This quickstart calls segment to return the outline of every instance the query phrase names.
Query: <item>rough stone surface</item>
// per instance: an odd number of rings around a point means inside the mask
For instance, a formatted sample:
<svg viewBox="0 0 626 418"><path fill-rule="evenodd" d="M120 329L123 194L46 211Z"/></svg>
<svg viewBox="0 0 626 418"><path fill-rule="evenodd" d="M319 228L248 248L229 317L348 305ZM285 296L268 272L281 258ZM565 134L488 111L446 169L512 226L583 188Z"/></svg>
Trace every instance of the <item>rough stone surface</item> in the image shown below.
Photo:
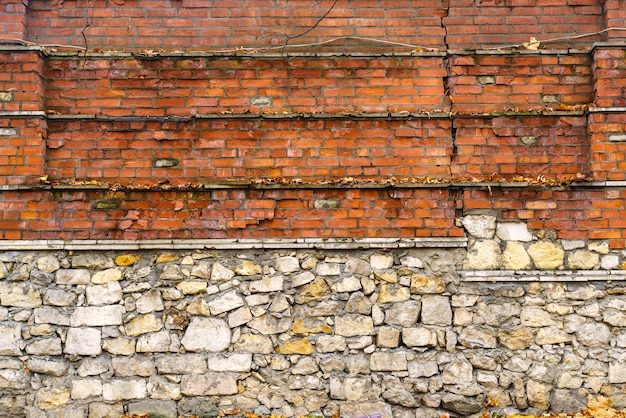
<svg viewBox="0 0 626 418"><path fill-rule="evenodd" d="M580 250L569 254L567 259L570 269L575 270L586 270L593 269L598 263L600 258L598 254L590 251L584 250Z"/></svg>
<svg viewBox="0 0 626 418"><path fill-rule="evenodd" d="M480 240L475 242L470 248L464 262L463 267L466 270L494 270L500 268L502 261L502 255L500 247L496 241L486 240Z"/></svg>
<svg viewBox="0 0 626 418"><path fill-rule="evenodd" d="M124 411L135 413L155 411L167 416L217 413L218 409L240 409L291 416L344 413L388 413L398 417L412 417L474 414L488 397L500 402L492 411L504 414L562 410L562 403L580 406L584 396L607 395L622 403L621 387L626 383L626 331L626 301L620 279L607 282L616 272L607 273L626 262L626 252L612 250L603 242L550 240L550 234L535 233L541 241L526 242L525 228L510 224L495 227L497 238L471 238L469 256L465 249L391 248L387 250L185 250L125 252L94 252L98 257L85 257L81 251L10 251L0 254L0 362L0 411L30 418L48 418L61 412L65 418L120 416ZM501 267L511 280L490 280L492 272L463 272L476 243L486 240L504 248ZM543 265L525 249L546 242L554 253L564 253L557 271L522 272Z"/></svg>
<svg viewBox="0 0 626 418"><path fill-rule="evenodd" d="M462 225L470 236L480 239L489 239L493 238L496 228L496 217L489 215L469 215L461 218Z"/></svg>
<svg viewBox="0 0 626 418"><path fill-rule="evenodd" d="M528 252L537 268L541 270L553 270L563 266L564 252L561 248L550 242L540 241L529 246Z"/></svg>
<svg viewBox="0 0 626 418"><path fill-rule="evenodd" d="M504 251L502 256L503 266L504 270L525 270L530 269L532 265L530 257L521 243L512 241L506 243L505 251Z"/></svg>
<svg viewBox="0 0 626 418"><path fill-rule="evenodd" d="M194 318L189 325L183 337L180 341L187 351L200 351L217 352L225 350L230 344L231 334L230 329L225 321L219 319L209 318Z"/></svg>
<svg viewBox="0 0 626 418"><path fill-rule="evenodd" d="M439 325L444 326L452 324L452 311L449 298L445 296L429 296L422 297L422 305L421 309L422 317L422 323L430 325Z"/></svg>
<svg viewBox="0 0 626 418"><path fill-rule="evenodd" d="M527 223L519 222L508 222L504 223L500 222L502 223L498 223L496 231L496 236L500 239L504 241L516 241L527 242L532 241L532 235L528 229Z"/></svg>

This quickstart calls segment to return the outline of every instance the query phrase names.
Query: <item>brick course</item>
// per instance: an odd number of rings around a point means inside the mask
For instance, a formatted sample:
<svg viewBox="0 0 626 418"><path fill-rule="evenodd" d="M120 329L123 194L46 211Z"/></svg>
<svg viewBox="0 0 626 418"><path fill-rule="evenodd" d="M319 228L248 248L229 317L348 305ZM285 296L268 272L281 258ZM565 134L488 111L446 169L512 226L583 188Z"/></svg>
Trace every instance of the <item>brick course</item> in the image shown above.
<svg viewBox="0 0 626 418"><path fill-rule="evenodd" d="M80 46L87 15L91 20L85 34L92 50L87 53L9 45L0 51L0 170L3 239L102 238L222 238L462 236L453 219L471 210L496 209L507 219L524 219L532 228L555 230L558 238L608 239L614 248L622 248L621 185L586 184L560 191L575 178L609 181L625 181L624 48L615 42L587 48L594 41L617 41L625 32L613 31L544 46L579 49L485 50L484 45L526 42L530 36L557 37L573 31L599 31L622 16L618 3L581 0L564 5L541 1L499 2L459 0L445 6L439 2L394 2L381 9L379 2L341 2L318 28L290 43L319 42L331 36L367 36L427 46L434 49L392 46L354 39L307 53L282 55L280 50L211 52L206 49L259 46L260 37L277 30L298 33L315 24L326 4L297 8L248 0L235 9L231 2L170 1L117 2L115 8L97 0L87 9L78 2L67 0L54 7L37 0L5 4L2 16L23 18L24 28L10 29L40 43L61 43ZM279 178L289 179L259 186L255 181ZM518 184L500 187L500 179Z"/></svg>

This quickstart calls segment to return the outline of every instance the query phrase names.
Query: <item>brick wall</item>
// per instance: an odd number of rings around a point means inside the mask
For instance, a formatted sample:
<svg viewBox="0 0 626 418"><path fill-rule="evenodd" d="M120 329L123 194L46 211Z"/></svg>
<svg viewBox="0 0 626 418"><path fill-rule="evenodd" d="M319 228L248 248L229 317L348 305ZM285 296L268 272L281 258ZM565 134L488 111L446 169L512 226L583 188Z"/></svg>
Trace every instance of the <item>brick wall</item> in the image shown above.
<svg viewBox="0 0 626 418"><path fill-rule="evenodd" d="M332 1L302 1L295 8L287 1L274 2L254 0L221 1L187 0L157 0L145 1L116 0L112 5L104 0L95 0L89 8L82 1L70 0L51 2L44 0L31 0L29 5L27 38L31 41L84 46L84 32L89 47L106 48L209 48L264 47L283 44L286 38L305 32L331 7ZM384 8L381 1L345 0L339 2L315 30L288 42L294 44L321 42L338 37L366 37L442 49L474 48L481 46L517 44L528 41L531 36L546 40L577 34L597 32L609 26L623 26L623 17L620 1L576 0L561 1L539 0L428 0L384 1ZM579 39L553 42L553 46L586 45L590 42L624 38L624 33L610 32ZM387 45L362 40L340 41L333 46L357 45L363 48L388 49Z"/></svg>
<svg viewBox="0 0 626 418"><path fill-rule="evenodd" d="M351 40L339 49L332 46L284 55L279 50L218 52L207 49L256 46L260 36L278 30L298 33L312 26L331 3L321 2L294 9L285 2L242 1L238 9L232 3L187 1L91 2L88 7L71 0L44 3L38 0L5 5L6 22L22 15L25 35L31 41L81 46L85 32L90 52L63 51L63 47L4 46L0 54L0 181L3 197L3 239L98 239L460 236L454 220L468 211L498 210L505 219L522 219L534 228L555 230L558 238L608 239L614 248L624 247L620 229L622 180L626 180L626 137L623 107L624 47L616 42L625 32L614 30L530 49L487 50L484 45L527 41L529 36L546 37L603 30L622 16L618 2L575 1L557 5L547 1L418 3L403 1L385 3L339 1L327 18L296 42L318 42L333 36L365 36L429 46L433 51ZM572 180L585 178L597 181L571 185Z"/></svg>

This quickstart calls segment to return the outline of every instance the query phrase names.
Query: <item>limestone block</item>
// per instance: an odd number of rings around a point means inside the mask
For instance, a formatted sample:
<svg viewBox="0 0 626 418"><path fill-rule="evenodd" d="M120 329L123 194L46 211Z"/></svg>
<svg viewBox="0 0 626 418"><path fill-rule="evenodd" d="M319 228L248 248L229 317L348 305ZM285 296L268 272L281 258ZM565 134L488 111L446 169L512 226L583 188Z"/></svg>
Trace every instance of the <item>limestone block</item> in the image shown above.
<svg viewBox="0 0 626 418"><path fill-rule="evenodd" d="M444 292L445 288L445 282L443 278L439 277L431 277L419 275L414 275L411 277L410 292L413 294L439 294Z"/></svg>
<svg viewBox="0 0 626 418"><path fill-rule="evenodd" d="M53 355L62 355L61 338L45 338L30 342L26 347L27 354L44 356Z"/></svg>
<svg viewBox="0 0 626 418"><path fill-rule="evenodd" d="M383 326L383 327L378 328L376 343L377 347L388 348L395 348L399 346L400 338L400 330L396 329L397 328ZM319 339L318 344L319 346Z"/></svg>
<svg viewBox="0 0 626 418"><path fill-rule="evenodd" d="M437 334L434 330L423 327L415 327L411 328L402 328L402 340L404 344L408 347L435 347L437 344Z"/></svg>
<svg viewBox="0 0 626 418"><path fill-rule="evenodd" d="M605 255L609 254L610 250L609 243L606 241L595 241L590 243L589 242L588 247L587 247L589 251L593 251L599 254Z"/></svg>
<svg viewBox="0 0 626 418"><path fill-rule="evenodd" d="M556 325L556 323L548 312L539 307L531 306L522 308L520 315L521 324L524 326L533 327L541 327L552 326Z"/></svg>
<svg viewBox="0 0 626 418"><path fill-rule="evenodd" d="M590 322L578 326L575 331L575 335L578 342L582 345L588 347L598 347L607 346L611 337L611 330L607 325L595 322Z"/></svg>
<svg viewBox="0 0 626 418"><path fill-rule="evenodd" d="M443 369L441 377L443 383L446 384L462 385L471 383L473 380L473 368L469 361L459 358L448 363Z"/></svg>
<svg viewBox="0 0 626 418"><path fill-rule="evenodd" d="M347 274L354 274L362 276L368 276L371 270L370 265L367 261L357 258L350 258L346 260L344 268L344 272Z"/></svg>
<svg viewBox="0 0 626 418"><path fill-rule="evenodd" d="M262 316L255 318L249 322L248 321L248 326L256 330L263 335L271 335L280 334L285 332L289 330L292 324L291 318L287 317L277 318L273 316L269 315L262 315Z"/></svg>
<svg viewBox="0 0 626 418"><path fill-rule="evenodd" d="M223 351L229 347L231 338L231 332L229 326L224 320L213 318L206 318L195 317L191 321L181 341L186 350L192 352L204 351L215 352Z"/></svg>
<svg viewBox="0 0 626 418"><path fill-rule="evenodd" d="M244 301L234 290L219 296L213 300L208 303L211 314L216 316L224 312L227 312L238 308L244 305Z"/></svg>
<svg viewBox="0 0 626 418"><path fill-rule="evenodd" d="M504 241L518 241L527 242L532 241L532 235L528 229L526 223L520 222L517 223L513 222L508 222L504 223L500 222L497 226L496 233L497 237Z"/></svg>
<svg viewBox="0 0 626 418"><path fill-rule="evenodd" d="M287 274L295 272L300 270L300 265L298 259L295 257L284 256L286 257L281 257L275 260L275 269L279 272L283 274Z"/></svg>
<svg viewBox="0 0 626 418"><path fill-rule="evenodd" d="M111 359L115 376L120 377L130 377L137 376L148 377L154 374L155 368L152 358L144 356L118 356Z"/></svg>
<svg viewBox="0 0 626 418"><path fill-rule="evenodd" d="M609 363L609 367L608 374L609 383L615 384L626 383L626 363L614 361Z"/></svg>
<svg viewBox="0 0 626 418"><path fill-rule="evenodd" d="M256 354L270 354L274 352L274 347L271 339L267 336L263 335L248 334L244 334L235 342L234 349L238 351L249 352Z"/></svg>
<svg viewBox="0 0 626 418"><path fill-rule="evenodd" d="M529 404L534 407L545 410L548 408L548 396L550 387L542 383L538 382L534 380L528 380L526 387L527 395Z"/></svg>
<svg viewBox="0 0 626 418"><path fill-rule="evenodd" d="M393 416L391 407L388 403L382 402L368 402L357 401L350 403L341 403L339 412L340 416L355 417L378 417L387 418Z"/></svg>
<svg viewBox="0 0 626 418"><path fill-rule="evenodd" d="M382 397L388 402L395 405L399 405L406 408L414 408L420 405L419 403L415 398L411 392L413 392L406 389L399 378L395 376L384 376L383 378Z"/></svg>
<svg viewBox="0 0 626 418"><path fill-rule="evenodd" d="M424 361L420 362L416 361L411 361L408 365L409 376L414 378L425 377L430 377L439 374L439 367L436 361Z"/></svg>
<svg viewBox="0 0 626 418"><path fill-rule="evenodd" d="M146 416L164 418L177 418L178 416L176 402L173 400L162 400L148 399L130 403L128 405L128 415L133 416Z"/></svg>
<svg viewBox="0 0 626 418"><path fill-rule="evenodd" d="M151 353L162 352L168 352L177 351L178 347L178 338L173 338L169 331L164 330L160 331L141 335L137 340L136 347L137 352Z"/></svg>
<svg viewBox="0 0 626 418"><path fill-rule="evenodd" d="M146 381L143 379L134 379L120 380L114 379L103 385L102 398L106 401L114 401L138 399L144 399L147 395Z"/></svg>
<svg viewBox="0 0 626 418"><path fill-rule="evenodd" d="M284 286L284 278L281 276L265 276L260 280L250 282L250 292L257 293L264 293L271 292L282 291Z"/></svg>
<svg viewBox="0 0 626 418"><path fill-rule="evenodd" d="M87 303L90 305L110 305L118 303L122 300L122 290L119 282L112 282L101 285L86 286L86 291Z"/></svg>
<svg viewBox="0 0 626 418"><path fill-rule="evenodd" d="M589 270L594 268L599 262L599 256L597 253L586 250L578 250L568 255L568 264L571 270Z"/></svg>
<svg viewBox="0 0 626 418"><path fill-rule="evenodd" d="M204 279L208 279L211 277L212 271L211 266L206 262L202 261L197 264L193 266L191 270L190 275L194 277L198 277Z"/></svg>
<svg viewBox="0 0 626 418"><path fill-rule="evenodd" d="M373 254L370 257L370 265L373 270L383 270L390 269L393 265L393 255Z"/></svg>
<svg viewBox="0 0 626 418"><path fill-rule="evenodd" d="M463 226L466 230L468 234L474 238L483 239L489 239L493 238L496 228L496 217L489 215L468 215L461 218L460 219Z"/></svg>
<svg viewBox="0 0 626 418"><path fill-rule="evenodd" d="M126 335L131 337L136 336L147 333L153 332L157 332L163 328L163 323L160 317L156 315L152 314L144 314L146 315L141 315L133 319L124 325Z"/></svg>
<svg viewBox="0 0 626 418"><path fill-rule="evenodd" d="M471 398L455 394L451 394L447 393L442 396L441 402L441 406L462 416L468 416L474 414L478 412L483 408L481 403L476 400L475 398Z"/></svg>
<svg viewBox="0 0 626 418"><path fill-rule="evenodd" d="M103 284L122 280L123 278L122 272L116 268L111 268L94 273L91 279L91 283L96 284Z"/></svg>
<svg viewBox="0 0 626 418"><path fill-rule="evenodd" d="M183 294L188 295L198 294L206 292L208 286L207 282L189 281L184 281L177 284L176 289L183 293Z"/></svg>
<svg viewBox="0 0 626 418"><path fill-rule="evenodd" d="M179 266L172 264L166 264L163 268L159 276L160 280L176 281L184 280L184 276Z"/></svg>
<svg viewBox="0 0 626 418"><path fill-rule="evenodd" d="M115 338L105 339L103 343L103 350L104 350L114 355L133 355L135 352L135 340L130 338L122 337L117 337Z"/></svg>
<svg viewBox="0 0 626 418"><path fill-rule="evenodd" d="M77 371L79 376L83 377L90 376L95 376L100 375L104 373L112 372L112 367L110 359L105 357L97 357L93 358L85 358L81 361Z"/></svg>
<svg viewBox="0 0 626 418"><path fill-rule="evenodd" d="M402 352L375 352L371 354L370 361L370 369L373 371L406 371L408 367L406 353Z"/></svg>
<svg viewBox="0 0 626 418"><path fill-rule="evenodd" d="M394 270L383 270L379 271L374 271L374 279L389 283L398 283L398 273Z"/></svg>
<svg viewBox="0 0 626 418"><path fill-rule="evenodd" d="M618 256L614 254L610 254L608 255L604 255L601 259L600 264L602 269L605 270L609 270L618 269L619 265L619 256Z"/></svg>
<svg viewBox="0 0 626 418"><path fill-rule="evenodd" d="M378 303L392 303L406 301L410 299L410 290L406 287L390 285L382 284L380 287L378 298Z"/></svg>
<svg viewBox="0 0 626 418"><path fill-rule="evenodd" d="M67 333L64 351L65 354L72 354L90 356L100 355L101 351L101 333L100 329L90 328L70 328Z"/></svg>
<svg viewBox="0 0 626 418"><path fill-rule="evenodd" d="M333 399L337 399L349 401L362 401L372 396L372 382L370 377L350 377L345 379L332 378L330 384L330 397Z"/></svg>
<svg viewBox="0 0 626 418"><path fill-rule="evenodd" d="M343 336L337 335L321 335L317 338L316 345L316 350L321 353L338 352L342 352L347 348L346 340Z"/></svg>
<svg viewBox="0 0 626 418"><path fill-rule="evenodd" d="M70 400L70 391L65 389L48 387L44 387L37 391L35 398L35 405L39 408L44 410L57 409L62 407L66 405Z"/></svg>
<svg viewBox="0 0 626 418"><path fill-rule="evenodd" d="M511 350L519 350L528 348L532 344L534 340L533 334L528 327L527 329L523 327L510 330L502 329L498 331L498 340L502 345Z"/></svg>
<svg viewBox="0 0 626 418"><path fill-rule="evenodd" d="M0 387L6 390L14 389L17 390L23 390L30 386L30 375L23 370L5 369L0 369Z"/></svg>
<svg viewBox="0 0 626 418"><path fill-rule="evenodd" d="M0 302L1 306L27 308L35 308L42 305L42 298L39 290L30 285L26 285L21 283L14 283L0 288Z"/></svg>
<svg viewBox="0 0 626 418"><path fill-rule="evenodd" d="M466 270L494 270L499 269L502 261L502 256L500 246L496 241L488 240L476 240L471 246L468 251L462 267Z"/></svg>
<svg viewBox="0 0 626 418"><path fill-rule="evenodd" d="M297 340L287 341L277 347L276 348L276 352L282 354L296 354L309 355L315 353L315 348L306 338L302 338Z"/></svg>
<svg viewBox="0 0 626 418"><path fill-rule="evenodd" d="M550 242L544 241L540 241L529 246L528 252L537 268L541 270L553 270L563 266L564 256L564 250Z"/></svg>
<svg viewBox="0 0 626 418"><path fill-rule="evenodd" d="M208 367L209 371L218 372L248 372L251 370L252 362L252 353L230 353L228 354L212 354L208 356Z"/></svg>
<svg viewBox="0 0 626 418"><path fill-rule="evenodd" d="M535 338L535 341L538 345L553 344L567 343L568 344L572 342L572 337L567 333L554 327L550 327L548 328L543 328L539 329Z"/></svg>
<svg viewBox="0 0 626 418"><path fill-rule="evenodd" d="M452 311L449 298L445 296L427 295L422 298L422 305L421 309L422 323L429 325L435 325L446 326L452 324Z"/></svg>
<svg viewBox="0 0 626 418"><path fill-rule="evenodd" d="M460 334L458 340L464 346L470 348L496 348L496 339L495 334L492 330L476 325L472 325L463 329Z"/></svg>
<svg viewBox="0 0 626 418"><path fill-rule="evenodd" d="M230 328L234 328L247 323L253 319L252 313L248 307L244 306L234 311L228 315L228 324Z"/></svg>
<svg viewBox="0 0 626 418"><path fill-rule="evenodd" d="M182 354L180 355L172 355L161 357L155 359L155 365L159 374L201 374L207 372L207 363L203 356L199 354Z"/></svg>
<svg viewBox="0 0 626 418"><path fill-rule="evenodd" d="M411 268L423 268L424 266L423 260L416 256L408 255L406 256L401 258L400 261L402 265Z"/></svg>
<svg viewBox="0 0 626 418"><path fill-rule="evenodd" d="M143 294L137 299L136 304L136 309L138 313L143 314L154 312L162 311L164 308L164 306L160 291L156 289L153 289Z"/></svg>
<svg viewBox="0 0 626 418"><path fill-rule="evenodd" d="M122 316L124 308L120 305L109 305L107 306L100 306L78 307L75 309L71 317L71 327L93 326L111 326L122 325Z"/></svg>
<svg viewBox="0 0 626 418"><path fill-rule="evenodd" d="M317 319L309 319L295 318L291 327L292 332L297 335L305 335L323 333L330 334L332 333L332 329L329 325L322 321Z"/></svg>
<svg viewBox="0 0 626 418"><path fill-rule="evenodd" d="M393 304L392 306L385 311L385 316L384 323L390 325L403 326L411 326L416 324L421 311L421 305L418 301L412 300Z"/></svg>
<svg viewBox="0 0 626 418"><path fill-rule="evenodd" d="M89 271L84 269L60 269L56 271L56 283L59 285L84 285L91 284L91 279Z"/></svg>
<svg viewBox="0 0 626 418"><path fill-rule="evenodd" d="M124 414L123 404L121 403L112 404L96 402L89 403L89 418L118 418Z"/></svg>
<svg viewBox="0 0 626 418"><path fill-rule="evenodd" d="M60 264L56 257L49 255L45 255L47 256L40 257L36 260L36 264L38 269L46 273L52 273L56 271L60 268Z"/></svg>
<svg viewBox="0 0 626 418"><path fill-rule="evenodd" d="M58 306L62 307L71 305L76 298L76 296L73 292L60 289L46 289L44 293L43 299L43 303L46 305Z"/></svg>
<svg viewBox="0 0 626 418"><path fill-rule="evenodd" d="M102 382L98 379L81 379L79 380L73 380L72 383L71 395L71 399L81 400L93 397L98 397L102 395Z"/></svg>
<svg viewBox="0 0 626 418"><path fill-rule="evenodd" d="M0 355L5 356L19 356L22 354L21 347L22 340L21 337L21 328L19 325L13 326L0 325Z"/></svg>
<svg viewBox="0 0 626 418"><path fill-rule="evenodd" d="M345 307L345 311L349 313L365 315L370 315L372 310L373 305L370 298L366 297L362 292L356 292L351 294L347 302Z"/></svg>
<svg viewBox="0 0 626 418"><path fill-rule="evenodd" d="M506 270L526 270L531 268L532 266L531 260L523 245L520 242L510 241L506 243L506 247L504 252L502 256L503 264L503 268Z"/></svg>
<svg viewBox="0 0 626 418"><path fill-rule="evenodd" d="M237 381L235 375L224 373L208 373L200 375L184 375L181 380L181 393L186 396L204 396L227 395L234 395L238 393Z"/></svg>
<svg viewBox="0 0 626 418"><path fill-rule="evenodd" d="M353 276L349 276L336 283L331 286L332 291L338 293L349 292L353 292L361 290L362 286L360 280Z"/></svg>
<svg viewBox="0 0 626 418"><path fill-rule="evenodd" d="M309 283L315 280L315 275L309 271L305 271L307 272L300 273L291 277L291 283L293 288L298 287Z"/></svg>
<svg viewBox="0 0 626 418"><path fill-rule="evenodd" d="M235 268L235 274L242 276L251 276L261 274L262 270L261 266L250 261L246 260L241 262L241 264Z"/></svg>
<svg viewBox="0 0 626 418"><path fill-rule="evenodd" d="M73 268L83 268L95 270L101 270L111 268L115 266L112 258L104 254L97 253L93 252L85 252L73 256L71 263Z"/></svg>
<svg viewBox="0 0 626 418"><path fill-rule="evenodd" d="M171 382L166 378L159 376L151 376L148 382L147 388L150 398L154 399L173 400L178 400L182 398L179 384Z"/></svg>
<svg viewBox="0 0 626 418"><path fill-rule="evenodd" d="M328 263L324 262L316 265L315 271L317 275L322 276L337 276L341 274L340 265L333 263Z"/></svg>
<svg viewBox="0 0 626 418"><path fill-rule="evenodd" d="M211 274L211 280L218 281L228 281L235 276L235 272L232 270L224 266L220 262L215 262L212 267Z"/></svg>
<svg viewBox="0 0 626 418"><path fill-rule="evenodd" d="M374 327L372 318L370 316L350 314L335 317L334 321L335 323L335 334L346 337L350 337L366 335L374 335Z"/></svg>
<svg viewBox="0 0 626 418"><path fill-rule="evenodd" d="M117 256L114 261L117 266L119 266L124 267L132 265L140 259L136 256L132 254L123 254L118 256Z"/></svg>

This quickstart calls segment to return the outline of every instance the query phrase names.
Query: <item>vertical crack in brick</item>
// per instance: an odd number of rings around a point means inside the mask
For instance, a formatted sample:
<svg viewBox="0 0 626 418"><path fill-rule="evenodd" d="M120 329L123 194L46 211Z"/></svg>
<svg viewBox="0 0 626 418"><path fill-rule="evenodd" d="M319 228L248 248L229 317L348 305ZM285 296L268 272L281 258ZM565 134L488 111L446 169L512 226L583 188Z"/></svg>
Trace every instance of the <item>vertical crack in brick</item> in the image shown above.
<svg viewBox="0 0 626 418"><path fill-rule="evenodd" d="M446 74L443 79L444 96L448 103L450 114L453 110L453 103L450 88L450 78L452 75L452 69L450 65L449 58L450 57L449 52L450 48L448 42L448 33L445 21L449 14L450 0L442 0L442 10L443 12L441 16L440 23L444 31L444 35L443 40L446 52L446 56L444 58L444 66L446 70ZM451 163L453 163L457 155L456 136L456 121L453 117L451 120L451 139L452 145L451 156Z"/></svg>

